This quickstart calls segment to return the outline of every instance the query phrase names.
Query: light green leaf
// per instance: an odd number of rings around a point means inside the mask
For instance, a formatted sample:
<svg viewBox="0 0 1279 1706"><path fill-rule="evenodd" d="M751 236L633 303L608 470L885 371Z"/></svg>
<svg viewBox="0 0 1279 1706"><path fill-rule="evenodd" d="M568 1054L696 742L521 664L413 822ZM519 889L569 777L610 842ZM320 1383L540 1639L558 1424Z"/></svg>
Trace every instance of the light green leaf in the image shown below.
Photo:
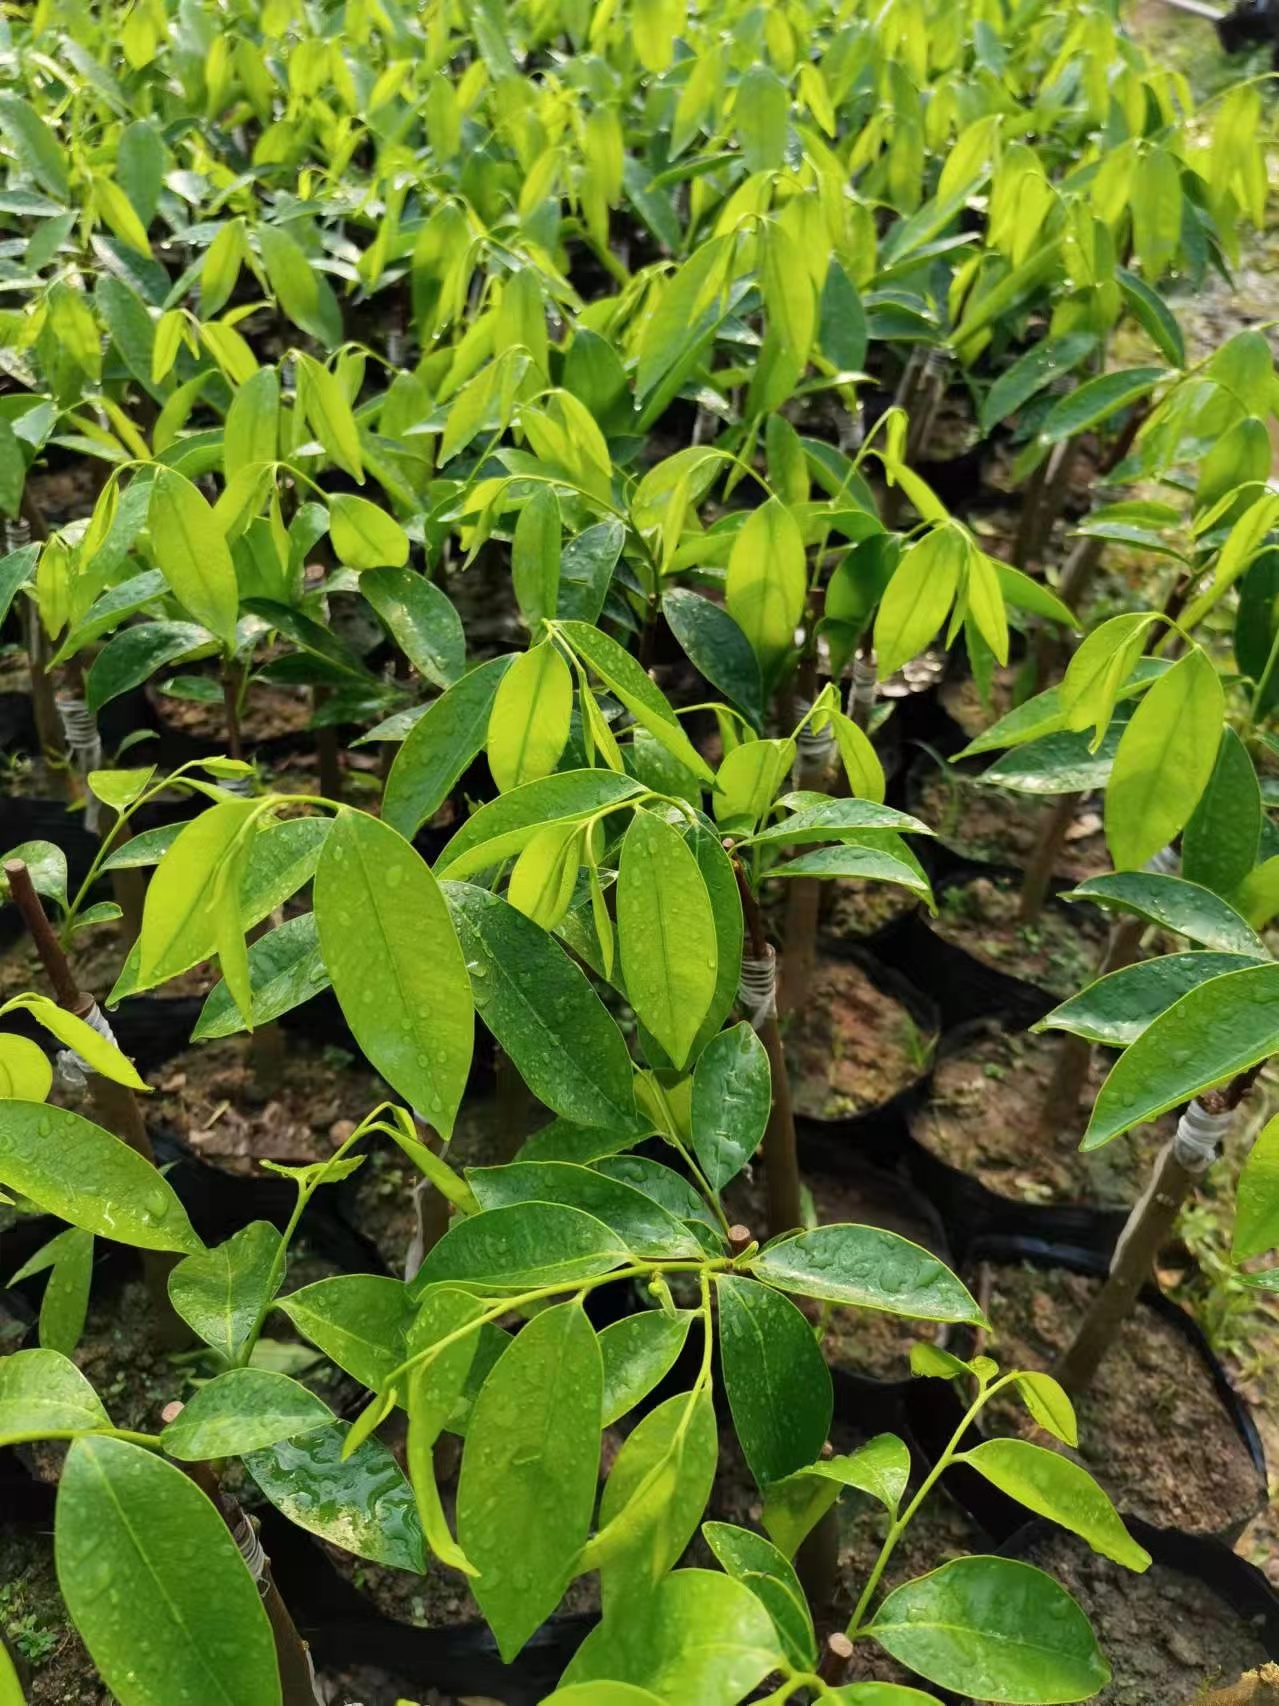
<svg viewBox="0 0 1279 1706"><path fill-rule="evenodd" d="M1083 1467L1057 1452L1020 1439L990 1439L956 1458L974 1468L1009 1497L1085 1539L1093 1550L1135 1571L1145 1571L1151 1562L1150 1555L1132 1539L1108 1497Z"/></svg>
<svg viewBox="0 0 1279 1706"><path fill-rule="evenodd" d="M671 1370L684 1345L695 1313L679 1310L673 1317L656 1308L629 1315L603 1329L598 1336L603 1363L602 1426L608 1426L624 1416Z"/></svg>
<svg viewBox="0 0 1279 1706"><path fill-rule="evenodd" d="M933 528L902 554L880 603L873 630L879 680L885 680L924 649L935 637L945 621L958 589L960 573L970 552L966 538L957 527L945 524Z"/></svg>
<svg viewBox="0 0 1279 1706"><path fill-rule="evenodd" d="M719 1191L740 1172L763 1138L772 1102L772 1078L767 1053L752 1027L744 1021L713 1037L698 1058L693 1080L691 1112L691 1139L693 1151L712 1190Z"/></svg>
<svg viewBox="0 0 1279 1706"><path fill-rule="evenodd" d="M274 1266L281 1242L280 1232L267 1221L254 1221L237 1231L221 1245L186 1256L168 1275L167 1288L175 1310L198 1335L230 1362L238 1358L283 1278L283 1265L277 1273Z"/></svg>
<svg viewBox="0 0 1279 1706"><path fill-rule="evenodd" d="M618 939L627 994L639 1018L679 1068L685 1064L716 989L717 960L715 921L707 889L693 854L677 830L650 811L636 813L623 841L616 888Z"/></svg>
<svg viewBox="0 0 1279 1706"><path fill-rule="evenodd" d="M436 875L459 880L498 864L521 851L542 826L555 822L576 823L643 791L642 784L630 777L604 769L560 772L528 784L479 808L452 838L437 862Z"/></svg>
<svg viewBox="0 0 1279 1706"><path fill-rule="evenodd" d="M714 784L713 772L684 732L672 707L636 659L601 631L583 622L567 621L557 623L557 628L577 655L582 658L639 723L683 765L708 786Z"/></svg>
<svg viewBox="0 0 1279 1706"><path fill-rule="evenodd" d="M342 316L337 300L328 281L289 234L280 227L263 222L256 226L256 235L271 287L284 314L301 330L326 349L336 349L343 340Z"/></svg>
<svg viewBox="0 0 1279 1706"><path fill-rule="evenodd" d="M817 1662L816 1638L804 1592L789 1560L764 1537L730 1524L710 1522L703 1524L703 1535L725 1572L751 1589L768 1610L790 1663L800 1670L810 1670Z"/></svg>
<svg viewBox="0 0 1279 1706"><path fill-rule="evenodd" d="M329 530L334 549L340 562L357 571L370 570L385 566L400 568L408 561L409 539L394 517L376 504L352 494L336 493L329 497Z"/></svg>
<svg viewBox="0 0 1279 1706"><path fill-rule="evenodd" d="M168 1455L182 1461L201 1461L241 1455L334 1422L333 1412L320 1398L288 1376L262 1368L232 1368L197 1389L176 1418L163 1429L162 1444Z"/></svg>
<svg viewBox="0 0 1279 1706"><path fill-rule="evenodd" d="M228 649L234 644L238 602L236 574L226 541L209 505L197 487L176 470L161 467L152 481L148 525L154 557L179 603L198 622L218 637Z"/></svg>
<svg viewBox="0 0 1279 1706"><path fill-rule="evenodd" d="M1197 646L1154 683L1134 712L1119 744L1105 798L1106 839L1117 868L1138 868L1171 841L1187 823L1213 773L1225 709L1223 688L1215 666Z"/></svg>
<svg viewBox="0 0 1279 1706"><path fill-rule="evenodd" d="M1274 1249L1279 1243L1279 1116L1275 1116L1262 1128L1244 1162L1237 1186L1235 1220L1232 1243L1232 1255L1236 1263Z"/></svg>
<svg viewBox="0 0 1279 1706"><path fill-rule="evenodd" d="M0 1445L43 1438L53 1433L73 1430L90 1431L111 1426L110 1417L87 1378L66 1355L52 1348L19 1350L0 1358Z"/></svg>
<svg viewBox="0 0 1279 1706"><path fill-rule="evenodd" d="M372 1390L382 1390L394 1369L404 1360L406 1335L414 1315L414 1305L404 1281L381 1275L339 1275L310 1284L279 1300L277 1307L289 1318L300 1333L354 1379Z"/></svg>
<svg viewBox="0 0 1279 1706"><path fill-rule="evenodd" d="M750 1270L758 1277L789 1292L926 1320L982 1322L981 1311L966 1289L940 1260L916 1244L876 1226L828 1225L775 1241L750 1261Z"/></svg>
<svg viewBox="0 0 1279 1706"><path fill-rule="evenodd" d="M568 667L557 646L548 639L517 657L499 681L488 724L488 752L490 768L500 791L504 793L549 775L555 768L569 738L574 684Z"/></svg>
<svg viewBox="0 0 1279 1706"><path fill-rule="evenodd" d="M774 496L750 513L737 535L729 559L725 599L728 613L746 636L766 674L774 670L794 643L794 633L803 615L808 582L803 536L791 511Z"/></svg>

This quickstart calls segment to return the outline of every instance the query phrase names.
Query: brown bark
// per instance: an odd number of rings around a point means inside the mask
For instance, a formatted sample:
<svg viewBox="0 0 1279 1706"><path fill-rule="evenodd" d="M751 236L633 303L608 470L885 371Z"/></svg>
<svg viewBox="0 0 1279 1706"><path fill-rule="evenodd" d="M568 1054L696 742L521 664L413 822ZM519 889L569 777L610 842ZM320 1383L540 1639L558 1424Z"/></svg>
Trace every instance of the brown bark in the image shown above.
<svg viewBox="0 0 1279 1706"><path fill-rule="evenodd" d="M768 1237L775 1237L802 1226L802 1199L793 1111L783 1043L775 1009L764 1021L758 1033L769 1058L773 1100L762 1146L765 1169ZM734 861L751 953L754 958L766 958L768 945L759 909L741 865Z"/></svg>
<svg viewBox="0 0 1279 1706"><path fill-rule="evenodd" d="M1040 1135L1046 1140L1051 1140L1073 1125L1077 1118L1080 1099L1088 1082L1093 1046L1087 1039L1071 1034L1061 1037L1053 1072L1040 1114ZM1135 962L1147 924L1139 918L1122 918L1112 926L1105 953L1097 973L1099 978Z"/></svg>
<svg viewBox="0 0 1279 1706"><path fill-rule="evenodd" d="M1046 819L1025 871L1020 898L1019 916L1022 923L1034 923L1039 919L1059 855L1083 797L1079 791L1058 796Z"/></svg>

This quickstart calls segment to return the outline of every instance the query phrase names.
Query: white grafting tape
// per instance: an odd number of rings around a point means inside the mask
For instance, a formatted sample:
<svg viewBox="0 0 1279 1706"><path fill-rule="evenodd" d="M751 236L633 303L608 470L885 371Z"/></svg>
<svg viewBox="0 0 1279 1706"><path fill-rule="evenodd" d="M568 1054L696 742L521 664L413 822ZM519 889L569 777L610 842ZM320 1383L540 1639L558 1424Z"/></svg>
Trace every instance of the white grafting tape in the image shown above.
<svg viewBox="0 0 1279 1706"><path fill-rule="evenodd" d="M765 957L759 958L744 952L742 959L738 985L738 1000L754 1030L758 1033L776 1011L776 974L777 966L775 950L769 946Z"/></svg>
<svg viewBox="0 0 1279 1706"><path fill-rule="evenodd" d="M68 1093L79 1093L83 1091L88 1077L93 1074L93 1069L76 1050L68 1048L59 1051L54 1062L55 1078L59 1088ZM95 1002L83 1017L84 1023L111 1044L116 1044L116 1039L111 1026Z"/></svg>

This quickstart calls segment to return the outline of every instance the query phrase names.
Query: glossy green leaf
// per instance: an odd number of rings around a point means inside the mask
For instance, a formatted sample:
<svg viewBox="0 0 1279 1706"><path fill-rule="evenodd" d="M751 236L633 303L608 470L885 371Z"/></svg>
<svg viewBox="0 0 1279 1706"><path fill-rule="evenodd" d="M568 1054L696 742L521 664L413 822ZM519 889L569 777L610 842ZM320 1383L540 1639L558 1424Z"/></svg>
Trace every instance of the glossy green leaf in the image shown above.
<svg viewBox="0 0 1279 1706"><path fill-rule="evenodd" d="M1034 396L1054 380L1075 368L1096 346L1096 335L1090 332L1074 332L1037 341L997 378L982 403L979 420L982 431L988 433L996 425L1018 411Z"/></svg>
<svg viewBox="0 0 1279 1706"><path fill-rule="evenodd" d="M1119 1059L1100 1088L1081 1147L1094 1150L1132 1128L1257 1064L1279 1048L1279 966L1272 963L1231 972L1194 987L1149 1026Z"/></svg>
<svg viewBox="0 0 1279 1706"><path fill-rule="evenodd" d="M682 1223L645 1193L586 1166L554 1161L522 1161L500 1166L468 1169L467 1180L484 1210L520 1203L565 1204L600 1219L636 1255L671 1259L697 1257L703 1246Z"/></svg>
<svg viewBox="0 0 1279 1706"><path fill-rule="evenodd" d="M675 588L663 594L662 609L673 634L692 663L710 683L757 722L762 714L762 687L758 662L749 640L732 615L712 601L684 588Z"/></svg>
<svg viewBox="0 0 1279 1706"><path fill-rule="evenodd" d="M674 710L638 661L600 630L582 622L568 621L558 623L558 628L573 650L603 682L638 722L682 764L709 787L713 782L713 773L682 728Z"/></svg>
<svg viewBox="0 0 1279 1706"><path fill-rule="evenodd" d="M560 772L524 786L481 807L452 838L437 862L436 875L458 880L499 864L522 850L542 826L553 823L574 823L642 792L642 785L631 777L603 769Z"/></svg>
<svg viewBox="0 0 1279 1706"><path fill-rule="evenodd" d="M182 608L229 647L234 643L238 596L235 571L225 539L209 505L197 487L174 469L161 468L153 478L147 524L156 561Z"/></svg>
<svg viewBox="0 0 1279 1706"><path fill-rule="evenodd" d="M288 233L280 227L263 222L256 227L256 235L271 287L284 314L300 329L326 349L335 349L342 343L343 333L341 310L326 277Z"/></svg>
<svg viewBox="0 0 1279 1706"><path fill-rule="evenodd" d="M445 592L426 577L409 568L388 567L372 569L361 576L360 588L414 668L425 680L447 690L462 679L466 660L466 641L459 615Z"/></svg>
<svg viewBox="0 0 1279 1706"><path fill-rule="evenodd" d="M1021 1440L1005 1438L986 1441L956 1458L975 1469L1009 1497L1085 1539L1094 1550L1134 1571L1143 1571L1150 1565L1150 1555L1132 1539L1108 1497L1084 1468L1058 1452Z"/></svg>
<svg viewBox="0 0 1279 1706"><path fill-rule="evenodd" d="M29 1038L0 1032L0 1098L38 1103L47 1100L54 1079L52 1065L43 1049Z"/></svg>
<svg viewBox="0 0 1279 1706"><path fill-rule="evenodd" d="M545 641L517 657L499 682L488 726L488 752L490 769L501 793L548 776L555 768L569 738L574 684L568 666L555 643Z"/></svg>
<svg viewBox="0 0 1279 1706"><path fill-rule="evenodd" d="M0 1112L0 1182L66 1221L96 1235L144 1249L189 1253L203 1248L177 1195L155 1167L115 1136L69 1110L34 1102L6 1102Z"/></svg>
<svg viewBox="0 0 1279 1706"><path fill-rule="evenodd" d="M735 1706L785 1659L767 1610L747 1587L716 1571L678 1570L665 1577L650 1595L619 1608L588 1635L564 1673L563 1685L621 1681L648 1688L664 1701L697 1702L699 1706Z"/></svg>
<svg viewBox="0 0 1279 1706"><path fill-rule="evenodd" d="M1148 1026L1191 989L1215 977L1261 962L1261 956L1200 951L1159 957L1133 964L1098 980L1052 1011L1035 1028L1065 1030L1108 1047L1123 1048L1136 1041Z"/></svg>
<svg viewBox="0 0 1279 1706"><path fill-rule="evenodd" d="M1165 367L1138 367L1109 372L1088 380L1054 404L1040 425L1040 437L1050 442L1059 442L1072 437L1112 417L1148 395L1162 379L1171 375Z"/></svg>
<svg viewBox="0 0 1279 1706"><path fill-rule="evenodd" d="M802 1295L928 1320L982 1322L981 1311L966 1289L936 1256L898 1235L874 1226L830 1225L799 1233L773 1243L750 1261L751 1272L771 1284Z"/></svg>
<svg viewBox="0 0 1279 1706"><path fill-rule="evenodd" d="M483 1313L483 1303L465 1292L445 1285L426 1289L405 1346L411 1356L451 1338L429 1361L414 1365L407 1378L406 1406L408 1413L407 1463L420 1519L428 1546L442 1562L471 1576L476 1571L449 1531L435 1476L434 1447L461 1400L481 1343L481 1330L462 1332Z"/></svg>
<svg viewBox="0 0 1279 1706"><path fill-rule="evenodd" d="M1099 745L1088 730L1057 730L1018 746L1000 757L983 774L982 780L989 785L1042 796L1089 792L1105 787L1110 777L1114 756L1127 724L1127 716L1116 714Z"/></svg>
<svg viewBox="0 0 1279 1706"><path fill-rule="evenodd" d="M461 677L430 705L407 734L392 765L383 799L382 818L408 838L439 809L457 781L485 744L493 703L500 680L514 659L509 653L486 662Z"/></svg>
<svg viewBox="0 0 1279 1706"><path fill-rule="evenodd" d="M692 1149L711 1189L719 1191L740 1172L763 1138L772 1102L772 1078L767 1053L752 1027L744 1021L714 1036L699 1056L693 1079L691 1127Z"/></svg>
<svg viewBox="0 0 1279 1706"><path fill-rule="evenodd" d="M348 1425L338 1422L249 1454L244 1464L265 1496L291 1521L346 1551L389 1567L421 1574L425 1567L425 1544L411 1487L391 1451L376 1438L368 1438L347 1458L342 1457Z"/></svg>
<svg viewBox="0 0 1279 1706"><path fill-rule="evenodd" d="M562 1204L525 1202L495 1209L456 1222L427 1256L412 1289L416 1295L428 1284L450 1281L499 1292L523 1290L583 1280L603 1274L627 1262L627 1246L608 1226L588 1213Z"/></svg>
<svg viewBox="0 0 1279 1706"><path fill-rule="evenodd" d="M1054 1376L1032 1370L1019 1376L1016 1383L1018 1392L1029 1413L1038 1426L1073 1447L1078 1445L1078 1427L1073 1402Z"/></svg>
<svg viewBox="0 0 1279 1706"><path fill-rule="evenodd" d="M640 1019L679 1068L685 1064L716 990L717 937L710 899L696 860L678 830L651 811L637 812L623 840L616 891L618 941L628 997Z"/></svg>
<svg viewBox="0 0 1279 1706"><path fill-rule="evenodd" d="M1233 728L1224 727L1216 762L1202 795L1185 828L1182 841L1182 868L1187 878L1222 895L1232 895L1252 870L1257 860L1263 817L1261 792L1252 760L1245 745Z"/></svg>
<svg viewBox="0 0 1279 1706"><path fill-rule="evenodd" d="M556 613L559 587L562 524L559 503L552 486L544 485L537 488L520 513L512 540L512 577L516 598L527 625L533 629L539 621Z"/></svg>
<svg viewBox="0 0 1279 1706"><path fill-rule="evenodd" d="M95 712L115 698L150 680L164 664L191 657L214 645L214 637L206 627L194 622L172 621L149 621L123 628L111 637L94 659L86 673L86 704Z"/></svg>
<svg viewBox="0 0 1279 1706"><path fill-rule="evenodd" d="M966 538L955 526L946 524L932 528L903 553L881 600L875 622L874 637L879 679L885 680L927 646L942 627L958 590L960 573L969 553Z"/></svg>
<svg viewBox="0 0 1279 1706"><path fill-rule="evenodd" d="M258 1589L217 1509L183 1472L147 1450L117 1439L80 1439L70 1449L59 1484L54 1540L58 1582L69 1612L108 1688L123 1706L279 1706L281 1695L274 1640Z"/></svg>
<svg viewBox="0 0 1279 1706"><path fill-rule="evenodd" d="M307 913L288 919L248 947L252 1024L256 1028L272 1022L328 987L329 980L320 951L314 914ZM245 1029L245 1020L223 980L209 994L191 1036L193 1041L232 1035Z"/></svg>
<svg viewBox="0 0 1279 1706"><path fill-rule="evenodd" d="M381 1391L393 1370L405 1359L405 1336L414 1316L414 1304L403 1281L380 1275L339 1275L310 1284L279 1300L278 1305L300 1333L361 1385Z"/></svg>
<svg viewBox="0 0 1279 1706"><path fill-rule="evenodd" d="M275 368L263 367L237 388L227 412L223 430L223 464L228 481L242 469L275 462L278 454L280 385Z"/></svg>
<svg viewBox="0 0 1279 1706"><path fill-rule="evenodd" d="M1265 945L1233 907L1209 889L1180 877L1143 870L1107 873L1081 883L1064 898L1090 900L1106 908L1144 919L1220 952L1265 957Z"/></svg>
<svg viewBox="0 0 1279 1706"><path fill-rule="evenodd" d="M648 1309L629 1315L603 1329L598 1336L603 1363L602 1426L608 1426L628 1413L670 1371L684 1346L695 1314L682 1310L672 1317L660 1309Z"/></svg>
<svg viewBox="0 0 1279 1706"><path fill-rule="evenodd" d="M408 561L409 539L395 518L376 504L352 494L336 493L329 498L329 530L334 550L340 562L357 571L372 570L382 567L400 568Z"/></svg>
<svg viewBox="0 0 1279 1706"><path fill-rule="evenodd" d="M110 1418L89 1381L66 1355L52 1348L18 1350L0 1359L0 1445L42 1438L56 1432L85 1431L111 1427Z"/></svg>
<svg viewBox="0 0 1279 1706"><path fill-rule="evenodd" d="M35 1272L47 1270L49 1276L42 1296L39 1319L39 1344L43 1348L73 1355L83 1334L89 1303L94 1257L94 1240L91 1233L72 1227L56 1235L9 1280L11 1286Z"/></svg>
<svg viewBox="0 0 1279 1706"><path fill-rule="evenodd" d="M1105 800L1105 835L1117 868L1137 868L1170 842L1188 821L1212 776L1224 713L1224 694L1216 669L1203 651L1192 649L1151 687L1133 714L1117 751Z"/></svg>
<svg viewBox="0 0 1279 1706"><path fill-rule="evenodd" d="M593 624L599 619L625 539L625 530L615 518L588 528L565 545L559 561L558 592L555 613L559 618Z"/></svg>
<svg viewBox="0 0 1279 1706"><path fill-rule="evenodd" d="M933 1683L984 1700L1030 1706L1050 1706L1089 1698L1109 1682L1111 1673L1100 1652L1086 1615L1063 1587L1043 1572L1017 1560L986 1557L959 1558L889 1594L869 1626L869 1632L891 1655Z"/></svg>
<svg viewBox="0 0 1279 1706"><path fill-rule="evenodd" d="M706 1522L702 1531L709 1547L727 1574L750 1588L766 1607L791 1665L801 1670L811 1670L817 1662L817 1646L812 1621L800 1582L789 1560L764 1537L728 1523Z"/></svg>
<svg viewBox="0 0 1279 1706"><path fill-rule="evenodd" d="M473 1042L473 1004L466 965L439 886L423 860L395 830L364 813L346 810L337 818L327 836L316 874L314 901L321 950L335 992L353 1032L373 1066L446 1138L451 1132L469 1072Z"/></svg>
<svg viewBox="0 0 1279 1706"><path fill-rule="evenodd" d="M363 483L363 459L358 428L341 383L333 372L305 353L297 356L297 393L298 403L318 440L335 464L349 474L359 483Z"/></svg>
<svg viewBox="0 0 1279 1706"><path fill-rule="evenodd" d="M274 1266L281 1242L280 1232L268 1222L255 1220L237 1231L220 1245L185 1257L168 1275L168 1295L177 1313L204 1341L229 1361L237 1360L283 1278L283 1268L277 1273Z"/></svg>
<svg viewBox="0 0 1279 1706"><path fill-rule="evenodd" d="M932 905L932 891L927 879L916 865L907 863L881 847L847 844L818 848L771 868L767 876L798 877L807 876L823 878L849 877L892 882L911 889Z"/></svg>
<svg viewBox="0 0 1279 1706"><path fill-rule="evenodd" d="M138 969L133 988L147 988L166 981L219 950L219 893L225 891L224 909L231 909L237 929L242 922L236 891L241 894L255 807L250 799L228 799L202 812L188 823L169 849L149 885L138 949ZM121 994L118 984L112 999Z"/></svg>
<svg viewBox="0 0 1279 1706"><path fill-rule="evenodd" d="M471 1585L504 1657L509 1661L559 1603L589 1529L598 1474L602 1368L596 1337L579 1303L573 1302L542 1311L515 1337L484 1382L470 1419L457 1496L458 1540L478 1572Z"/></svg>
<svg viewBox="0 0 1279 1706"><path fill-rule="evenodd" d="M765 673L772 671L794 644L794 632L802 617L808 582L803 536L793 514L774 496L750 513L737 535L729 558L726 592L727 612L748 640Z"/></svg>
<svg viewBox="0 0 1279 1706"><path fill-rule="evenodd" d="M599 1569L605 1616L615 1607L644 1598L676 1563L695 1534L713 1485L718 1453L714 1408L707 1387L670 1397L643 1417L626 1439L612 1467L600 1505L599 1531L582 1557L582 1566Z"/></svg>
<svg viewBox="0 0 1279 1706"><path fill-rule="evenodd" d="M1235 1218L1232 1242L1232 1257L1238 1262L1274 1249L1279 1243L1279 1116L1275 1116L1262 1128L1244 1162L1237 1184Z"/></svg>
<svg viewBox="0 0 1279 1706"><path fill-rule="evenodd" d="M833 1406L831 1378L810 1323L792 1302L766 1285L734 1275L720 1275L715 1282L719 1309L719 1339L724 1382L738 1437L750 1469L762 1487L781 1479L815 1461L827 1439Z"/></svg>
<svg viewBox="0 0 1279 1706"><path fill-rule="evenodd" d="M915 817L867 799L830 799L820 804L804 806L749 838L752 843L796 844L801 845L839 840L844 834L869 830L886 830L931 834L930 828Z"/></svg>
<svg viewBox="0 0 1279 1706"><path fill-rule="evenodd" d="M202 1461L242 1455L334 1422L333 1412L320 1398L288 1376L265 1369L247 1367L230 1369L198 1388L179 1413L162 1431L162 1446L169 1456L185 1461Z"/></svg>

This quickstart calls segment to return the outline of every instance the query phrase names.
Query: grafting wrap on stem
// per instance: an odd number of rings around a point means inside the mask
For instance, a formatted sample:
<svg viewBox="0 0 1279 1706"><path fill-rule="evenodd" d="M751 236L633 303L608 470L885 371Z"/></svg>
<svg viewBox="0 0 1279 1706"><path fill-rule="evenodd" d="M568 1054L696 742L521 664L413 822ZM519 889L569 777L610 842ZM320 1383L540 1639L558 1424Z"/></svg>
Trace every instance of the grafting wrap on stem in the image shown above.
<svg viewBox="0 0 1279 1706"><path fill-rule="evenodd" d="M777 964L776 953L771 945L766 945L765 955L757 956L748 951L743 953L738 984L738 1001L753 1029L758 1033L776 1011L776 986Z"/></svg>
<svg viewBox="0 0 1279 1706"><path fill-rule="evenodd" d="M816 730L807 722L795 737L797 755L794 770L795 785L799 787L812 786L812 778L824 776L835 756L836 740L829 718L825 718L822 729ZM811 704L800 701L796 708L800 717L808 715L812 708Z"/></svg>
<svg viewBox="0 0 1279 1706"><path fill-rule="evenodd" d="M103 766L103 749L95 715L81 696L59 692L55 700L68 752L75 770L84 777ZM85 791L85 826L92 834L99 834L101 828L102 804L90 790Z"/></svg>
<svg viewBox="0 0 1279 1706"><path fill-rule="evenodd" d="M59 1051L55 1059L55 1077L60 1089L70 1093L80 1093L84 1091L88 1079L95 1070L75 1049L67 1048ZM86 1012L79 1015L87 1025L106 1041L114 1046L119 1046L110 1024L95 1001Z"/></svg>
<svg viewBox="0 0 1279 1706"><path fill-rule="evenodd" d="M1235 1109L1231 1107L1213 1111L1196 1098L1181 1116L1172 1142L1176 1160L1189 1171L1197 1173L1205 1171L1217 1157L1221 1145L1233 1124Z"/></svg>

